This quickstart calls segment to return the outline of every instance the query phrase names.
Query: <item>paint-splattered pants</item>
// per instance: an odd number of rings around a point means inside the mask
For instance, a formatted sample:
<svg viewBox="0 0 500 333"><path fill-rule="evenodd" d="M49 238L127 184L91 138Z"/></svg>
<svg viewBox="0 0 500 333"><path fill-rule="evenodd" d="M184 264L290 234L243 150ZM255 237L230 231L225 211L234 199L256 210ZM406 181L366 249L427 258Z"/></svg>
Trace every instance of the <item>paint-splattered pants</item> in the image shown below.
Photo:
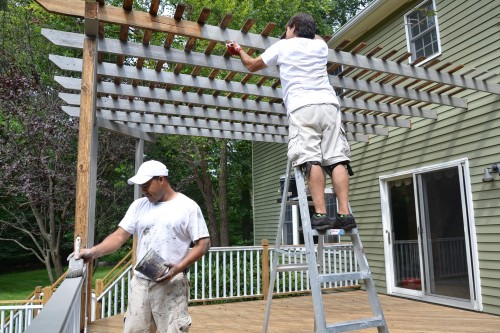
<svg viewBox="0 0 500 333"><path fill-rule="evenodd" d="M191 318L188 313L188 298L189 286L186 274L180 273L167 282L158 283L145 279L134 276L130 283L128 298L128 305L124 327L124 333L147 333L154 332L156 327L160 333L169 333L188 332L191 322Z"/></svg>

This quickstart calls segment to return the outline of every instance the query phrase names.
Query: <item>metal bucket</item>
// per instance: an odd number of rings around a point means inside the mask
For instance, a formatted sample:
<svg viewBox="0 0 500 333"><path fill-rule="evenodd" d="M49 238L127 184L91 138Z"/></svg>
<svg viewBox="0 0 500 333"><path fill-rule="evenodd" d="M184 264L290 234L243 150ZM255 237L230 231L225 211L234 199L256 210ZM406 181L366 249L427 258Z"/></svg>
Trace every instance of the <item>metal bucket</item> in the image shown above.
<svg viewBox="0 0 500 333"><path fill-rule="evenodd" d="M169 267L166 261L162 258L151 248L135 267L135 270L141 273L149 278L153 281L155 281L163 275L167 274Z"/></svg>

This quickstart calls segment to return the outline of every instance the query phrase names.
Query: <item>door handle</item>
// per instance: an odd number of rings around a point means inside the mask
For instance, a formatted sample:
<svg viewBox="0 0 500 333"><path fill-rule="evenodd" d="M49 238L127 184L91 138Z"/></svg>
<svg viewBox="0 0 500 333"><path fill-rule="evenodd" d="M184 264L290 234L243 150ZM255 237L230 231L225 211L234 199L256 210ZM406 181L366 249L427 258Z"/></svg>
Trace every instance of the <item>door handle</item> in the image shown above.
<svg viewBox="0 0 500 333"><path fill-rule="evenodd" d="M391 243L391 235L389 231L387 229L386 232L389 246Z"/></svg>

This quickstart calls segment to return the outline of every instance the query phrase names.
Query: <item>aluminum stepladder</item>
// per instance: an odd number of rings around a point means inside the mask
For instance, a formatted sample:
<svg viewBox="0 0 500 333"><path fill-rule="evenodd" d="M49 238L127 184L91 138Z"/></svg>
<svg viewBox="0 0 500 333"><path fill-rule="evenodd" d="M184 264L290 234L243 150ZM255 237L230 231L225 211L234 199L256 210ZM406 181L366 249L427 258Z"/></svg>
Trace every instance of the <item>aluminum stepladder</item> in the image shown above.
<svg viewBox="0 0 500 333"><path fill-rule="evenodd" d="M388 329L367 261L362 245L357 228L344 232L350 236L359 270L358 272L319 274L318 261L322 263L324 236L328 234L343 234L342 229L336 233L331 230L324 232L319 232L311 228L309 206L303 172L299 166L293 167L297 190L305 247L306 264L296 264L278 265L279 252L282 240L282 236L286 207L288 203L288 191L290 182L291 164L290 159L287 164L285 179L282 192L280 216L275 246L271 266L270 280L263 327L263 333L267 333L269 323L273 293L276 277L279 272L290 271L308 271L309 282L313 299L315 331L316 333L329 332L346 332L376 327L379 333L389 333ZM327 324L325 318L325 312L320 283L363 279L372 312L373 317L350 321ZM314 235L318 235L318 243L317 258L315 252L315 245L313 239Z"/></svg>

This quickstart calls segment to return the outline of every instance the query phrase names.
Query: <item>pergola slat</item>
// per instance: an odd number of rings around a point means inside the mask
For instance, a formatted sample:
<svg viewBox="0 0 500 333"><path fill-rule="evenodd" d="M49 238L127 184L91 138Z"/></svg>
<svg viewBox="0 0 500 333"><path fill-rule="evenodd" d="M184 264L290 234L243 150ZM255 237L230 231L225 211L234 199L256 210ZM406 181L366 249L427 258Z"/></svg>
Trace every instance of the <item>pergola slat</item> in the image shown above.
<svg viewBox="0 0 500 333"><path fill-rule="evenodd" d="M251 132L236 132L215 130L200 128L194 128L179 126L142 124L132 123L125 124L119 124L126 126L126 130L120 133L127 134L126 131L134 130L140 132L163 134L198 136L229 139L240 140L258 141L280 143L286 144L288 141L288 136L255 133ZM347 133L347 139L351 141L368 142L368 136L361 134L355 134ZM80 109L76 107L63 106L63 110L68 114L78 118ZM117 126L114 130L118 128Z"/></svg>
<svg viewBox="0 0 500 333"><path fill-rule="evenodd" d="M259 141L281 143L287 143L288 139L287 136L253 133L236 132L204 129L202 128L192 128L180 126L160 125L129 123L125 124L107 120L108 122L115 123L123 126L115 127L114 131L120 128L119 132L125 134L129 131L135 133L146 133L151 136L152 135L148 133L198 136L220 138L242 140ZM63 110L69 115L75 117L79 117L79 113L80 109L78 107L62 106ZM352 140L352 135L348 135L348 139Z"/></svg>
<svg viewBox="0 0 500 333"><path fill-rule="evenodd" d="M196 93L184 93L180 91L168 90L157 88L152 89L148 87L144 87L140 86L134 87L130 85L122 84L118 86L110 82L100 82L97 86L97 91L102 94L119 95L130 97L145 98L149 100L153 99L161 101L182 102L200 105L208 105L214 107L218 107L267 113L286 116L286 109L282 104L262 102L258 102L251 100L243 100L235 98L229 98L221 96L205 95L200 95ZM387 113L392 113L398 111L397 115L408 115L433 119L436 119L436 112L431 110L411 108L399 105L390 105L386 104L356 100L350 100L356 109L378 109L382 113L384 109ZM74 78L62 77L56 76L55 80L65 88L72 90L80 90L81 80ZM407 113L411 110L411 114Z"/></svg>
<svg viewBox="0 0 500 333"><path fill-rule="evenodd" d="M102 97L97 100L97 107L115 110L121 110L130 112L134 111L141 112L147 112L160 115L171 115L187 117L191 117L215 119L230 121L263 124L274 126L289 126L286 117L266 114L257 114L250 112L242 112L238 111L196 107L191 107L182 105L166 104L157 103L157 102L131 101L123 99L115 99ZM60 93L59 96L67 103L71 105L79 105L79 94Z"/></svg>
<svg viewBox="0 0 500 333"><path fill-rule="evenodd" d="M108 120L98 116L97 115L96 120L99 127L102 127L115 132L139 139L141 139L152 142L156 141L155 137L149 133L143 132L136 129L131 128L123 124ZM67 114L72 117L79 117L80 113L80 108L78 107L66 106L62 106L62 110Z"/></svg>
<svg viewBox="0 0 500 333"><path fill-rule="evenodd" d="M458 87L462 87L491 93L500 94L500 85L495 83L476 79L467 76L463 76L456 74L441 72L431 69L426 69L414 66L400 64L392 61L386 61L373 57L368 57L360 55L353 55L349 53L341 51L330 51L328 58L330 62L340 63L345 66L352 66L360 68L379 71L390 74L400 75L406 77L447 84Z"/></svg>
<svg viewBox="0 0 500 333"><path fill-rule="evenodd" d="M286 110L282 104L262 102L257 102L253 100L243 100L236 98L229 98L221 96L214 96L206 94L200 95L196 93L183 93L182 91L168 90L157 88L152 89L148 87L139 86L135 87L131 85L122 84L118 86L111 82L100 82L97 87L99 93L146 98L152 100L172 101L184 103L190 103L198 105L206 105L241 110L248 110L269 113L286 115ZM55 77L56 81L67 89L76 90L81 82L79 79L63 77Z"/></svg>
<svg viewBox="0 0 500 333"><path fill-rule="evenodd" d="M142 57L157 60L165 60L169 62L179 63L197 66L216 68L222 70L228 70L243 73L248 73L248 71L238 59L227 59L221 56L207 55L203 53L191 52L187 53L181 50L156 46L151 45L147 47L139 43L131 43L133 42L122 43L113 39L99 39L99 51L110 53L120 54L124 53L129 56L141 58ZM443 96L422 91L411 90L387 85L382 85L361 80L354 80L346 77L342 78L330 75L330 83L336 88L345 88L351 90L357 90L408 99L413 99L425 102L448 105L456 107L467 108L466 101L460 98ZM42 29L42 34L55 44L60 46L76 48L81 48L83 44L83 37L81 34L71 33L47 29ZM260 72L261 76L279 78L279 73L276 67L268 67Z"/></svg>
<svg viewBox="0 0 500 333"><path fill-rule="evenodd" d="M203 108L192 107L169 104L162 104L153 102L131 101L124 99L101 98L97 100L97 109L120 110L121 112L112 113L102 112L98 111L98 115L105 119L126 122L137 122L165 124L179 126L188 124L192 127L202 127L222 130L243 131L253 131L257 133L287 135L288 122L286 117L282 117L266 115L258 115L248 112L241 112ZM388 131L386 128L347 123L345 124L346 132L365 134L388 135ZM79 95L64 93L58 95L67 103L71 105L79 105ZM194 123L189 120L178 120L180 119L193 119L197 122L200 118L201 121ZM207 121L207 119L218 119L218 121ZM219 120L229 120L223 123ZM260 120L260 122L252 121L254 120ZM250 123L250 127L246 126Z"/></svg>
<svg viewBox="0 0 500 333"><path fill-rule="evenodd" d="M261 124L253 124L236 122L211 120L181 116L164 115L145 113L134 112L114 111L102 108L97 111L97 115L105 119L115 121L165 125L176 126L180 126L200 128L213 129L226 131L247 132L252 132L264 134L282 135L286 136L288 135L287 130L284 126L265 126ZM62 96L66 102L71 102L66 99Z"/></svg>
<svg viewBox="0 0 500 333"><path fill-rule="evenodd" d="M117 67L115 64L103 63L98 65L98 73L107 76L112 76L116 74L123 78L131 79L135 81L141 80L146 81L155 81L164 84L172 84L182 86L187 86L205 90L207 89L219 91L230 91L242 94L255 95L255 96L282 99L281 89L249 84L242 84L238 82L229 82L225 80L209 79L201 76L195 77L184 74L174 74L170 72L158 72L154 70L143 68L142 70L129 66ZM380 112L391 114L429 118L434 119L438 116L434 110L397 105L386 104L340 97L340 102L343 107L361 109L369 111ZM73 71L81 71L81 59L72 58L54 55L50 55L50 59L61 69ZM409 127L409 122L398 120L389 126ZM387 120L379 121L371 124L387 125ZM78 89L76 86L68 89Z"/></svg>

